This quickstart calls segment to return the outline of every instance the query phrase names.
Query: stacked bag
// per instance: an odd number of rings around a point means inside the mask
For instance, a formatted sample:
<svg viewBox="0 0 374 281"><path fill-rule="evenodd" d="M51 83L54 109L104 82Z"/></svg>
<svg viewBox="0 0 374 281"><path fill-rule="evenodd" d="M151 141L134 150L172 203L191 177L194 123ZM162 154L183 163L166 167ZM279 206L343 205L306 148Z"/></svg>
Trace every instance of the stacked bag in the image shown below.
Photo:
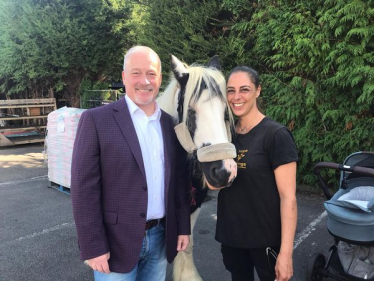
<svg viewBox="0 0 374 281"><path fill-rule="evenodd" d="M65 187L70 188L71 182L71 167L73 147L79 120L81 115L85 109L63 107L48 114L47 130L47 134L45 142L46 147L45 150L47 154L48 168L48 179L52 182Z"/></svg>

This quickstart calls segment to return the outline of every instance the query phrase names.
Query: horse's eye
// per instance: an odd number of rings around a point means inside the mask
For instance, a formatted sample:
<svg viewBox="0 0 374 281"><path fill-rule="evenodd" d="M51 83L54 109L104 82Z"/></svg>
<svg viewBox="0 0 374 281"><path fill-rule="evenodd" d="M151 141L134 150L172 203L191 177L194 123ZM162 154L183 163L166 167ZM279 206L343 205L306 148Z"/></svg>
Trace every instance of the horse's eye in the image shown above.
<svg viewBox="0 0 374 281"><path fill-rule="evenodd" d="M188 115L195 115L196 113L195 109L191 106L189 106L188 109Z"/></svg>

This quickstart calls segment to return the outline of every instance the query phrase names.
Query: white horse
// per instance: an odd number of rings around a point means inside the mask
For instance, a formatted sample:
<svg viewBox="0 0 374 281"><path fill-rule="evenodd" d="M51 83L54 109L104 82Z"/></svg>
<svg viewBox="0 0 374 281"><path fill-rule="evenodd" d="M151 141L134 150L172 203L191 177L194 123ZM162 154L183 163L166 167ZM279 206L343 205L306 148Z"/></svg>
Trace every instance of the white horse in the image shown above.
<svg viewBox="0 0 374 281"><path fill-rule="evenodd" d="M208 190L205 183L217 188L229 186L236 176L236 164L233 159L236 155L235 148L231 143L230 126L234 123L226 98L226 83L224 77L220 71L218 57L213 57L206 67L195 65L188 66L184 64L175 57L171 55L171 64L173 76L168 86L164 92L157 100L161 108L175 118L177 136L181 144L189 154L189 163L191 179L191 232L192 232L203 202ZM179 253L174 261L173 277L175 281L197 281L202 280L195 267L192 254L193 244L193 236L191 235L190 243L187 249Z"/></svg>

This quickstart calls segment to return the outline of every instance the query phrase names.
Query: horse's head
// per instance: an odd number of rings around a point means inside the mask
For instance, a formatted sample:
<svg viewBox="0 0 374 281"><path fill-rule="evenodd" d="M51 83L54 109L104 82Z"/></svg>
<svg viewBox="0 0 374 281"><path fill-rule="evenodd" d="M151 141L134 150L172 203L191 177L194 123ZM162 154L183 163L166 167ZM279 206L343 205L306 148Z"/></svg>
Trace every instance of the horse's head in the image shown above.
<svg viewBox="0 0 374 281"><path fill-rule="evenodd" d="M235 148L231 142L230 126L233 122L232 116L227 104L226 93L226 83L224 77L220 71L220 66L217 56L211 59L207 67L197 66L186 66L175 57L171 55L171 64L173 73L178 84L177 86L179 90L175 98L177 113L178 124L175 129L179 140L183 147L190 153L196 155L198 160L201 164L203 173L208 184L211 187L219 188L229 186L236 176L237 169L235 161L232 159L236 157Z"/></svg>

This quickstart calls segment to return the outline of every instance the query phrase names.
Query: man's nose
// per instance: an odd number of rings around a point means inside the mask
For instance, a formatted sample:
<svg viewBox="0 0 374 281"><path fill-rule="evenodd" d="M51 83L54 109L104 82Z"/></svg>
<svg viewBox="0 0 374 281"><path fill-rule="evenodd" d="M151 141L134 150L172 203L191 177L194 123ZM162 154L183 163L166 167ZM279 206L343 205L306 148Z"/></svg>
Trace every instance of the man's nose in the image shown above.
<svg viewBox="0 0 374 281"><path fill-rule="evenodd" d="M145 85L149 85L150 83L147 77L147 75L142 75L141 79L141 83Z"/></svg>

